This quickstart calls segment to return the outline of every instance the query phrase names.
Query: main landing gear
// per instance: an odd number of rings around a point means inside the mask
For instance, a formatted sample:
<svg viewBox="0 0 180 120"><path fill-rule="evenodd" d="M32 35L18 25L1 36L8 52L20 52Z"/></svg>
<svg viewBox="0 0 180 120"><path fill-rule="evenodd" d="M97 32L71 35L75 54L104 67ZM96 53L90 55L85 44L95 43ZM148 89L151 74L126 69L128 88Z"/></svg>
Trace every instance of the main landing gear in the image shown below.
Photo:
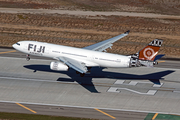
<svg viewBox="0 0 180 120"><path fill-rule="evenodd" d="M84 77L85 73L80 73L80 76L83 77Z"/></svg>
<svg viewBox="0 0 180 120"><path fill-rule="evenodd" d="M81 73L77 71L76 70L76 74L80 74L81 77L84 77L85 73ZM89 67L86 69L88 69L87 73L90 73L90 69L93 67Z"/></svg>
<svg viewBox="0 0 180 120"><path fill-rule="evenodd" d="M26 60L29 61L30 59L30 55L28 53L26 56Z"/></svg>
<svg viewBox="0 0 180 120"><path fill-rule="evenodd" d="M81 78L82 77L86 74L85 73L81 73L77 71L76 70L76 74L80 74Z"/></svg>

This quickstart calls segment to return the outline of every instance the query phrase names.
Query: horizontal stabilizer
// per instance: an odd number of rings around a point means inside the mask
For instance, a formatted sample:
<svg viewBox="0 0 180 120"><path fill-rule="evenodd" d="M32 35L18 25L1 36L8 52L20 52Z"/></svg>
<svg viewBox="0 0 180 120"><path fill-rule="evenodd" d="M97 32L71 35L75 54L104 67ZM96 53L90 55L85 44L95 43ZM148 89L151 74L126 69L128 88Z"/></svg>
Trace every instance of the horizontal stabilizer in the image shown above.
<svg viewBox="0 0 180 120"><path fill-rule="evenodd" d="M166 55L164 54L159 54L161 55L157 55L154 60L155 61L163 57L164 56Z"/></svg>
<svg viewBox="0 0 180 120"><path fill-rule="evenodd" d="M139 61L141 65L148 67L153 67L153 63L155 62L149 61L140 61L142 60Z"/></svg>

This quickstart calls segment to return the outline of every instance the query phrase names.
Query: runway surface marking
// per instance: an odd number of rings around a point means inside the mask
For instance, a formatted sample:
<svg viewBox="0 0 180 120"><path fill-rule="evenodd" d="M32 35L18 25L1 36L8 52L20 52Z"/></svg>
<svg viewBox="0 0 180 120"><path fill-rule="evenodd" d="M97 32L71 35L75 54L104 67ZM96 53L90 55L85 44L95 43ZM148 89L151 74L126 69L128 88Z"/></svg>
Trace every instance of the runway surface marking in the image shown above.
<svg viewBox="0 0 180 120"><path fill-rule="evenodd" d="M153 120L157 117L158 113L157 113L153 116L152 120Z"/></svg>
<svg viewBox="0 0 180 120"><path fill-rule="evenodd" d="M93 108L96 110L110 117L114 119L116 119L116 118L110 115L109 114L102 111L96 108Z"/></svg>
<svg viewBox="0 0 180 120"><path fill-rule="evenodd" d="M144 95L156 95L154 94L158 91L156 90L148 90L148 92L144 93L140 92L130 89L126 88L122 88L110 87L108 91L106 92L112 92L119 93L121 92L117 90L121 90L119 89L124 90L125 90L139 94Z"/></svg>
<svg viewBox="0 0 180 120"><path fill-rule="evenodd" d="M18 105L34 113L38 113L36 111L32 110L29 108L19 103L15 103Z"/></svg>
<svg viewBox="0 0 180 120"><path fill-rule="evenodd" d="M132 86L136 86L138 84L152 84L153 85L151 90L150 88L147 92L140 92L132 89L121 87L111 87L106 91L109 92L120 93L122 89L123 90L124 90L139 94L144 95L155 95L158 91L159 89L158 90L156 89L154 90L153 88L161 88L162 87L164 83L160 83L160 85L154 84L152 82L138 81L130 81L129 83L125 83L126 80L115 80L117 81L113 84L116 85L123 85Z"/></svg>
<svg viewBox="0 0 180 120"><path fill-rule="evenodd" d="M120 85L129 85L136 86L138 84L153 84L153 87L160 87L164 84L162 83L160 83L160 85L152 83L153 82L143 81L130 81L129 83L125 83L126 80L115 80L117 81L113 84Z"/></svg>
<svg viewBox="0 0 180 120"><path fill-rule="evenodd" d="M161 85L154 84L150 82L136 81L131 81L128 83L123 83L127 80L118 80L113 84L118 85L118 84L121 85L119 84L124 85L128 85L135 86L140 83L148 84L152 84L152 88L145 92L140 92L132 89L121 87L115 87L109 86L108 90L105 92L115 93L119 93L123 92L120 90L125 90L131 92L142 95L154 95L159 91L170 91L176 93L180 93L180 91L175 90L171 90L176 88L167 88L161 87L165 84L163 83L159 84ZM68 84L70 83L68 82L54 81L46 79L47 80L39 79L35 79L21 78L5 77L0 77L0 78L7 79L12 79L16 80L29 81L29 80L32 81L45 82L49 82L53 83L54 82L64 84ZM77 84L77 82L71 82L70 84ZM95 84L97 86L101 86L103 85ZM152 89L154 88L160 88L158 89Z"/></svg>
<svg viewBox="0 0 180 120"><path fill-rule="evenodd" d="M13 51L1 52L0 53L1 54L9 53L14 52L16 52L16 50L13 50Z"/></svg>

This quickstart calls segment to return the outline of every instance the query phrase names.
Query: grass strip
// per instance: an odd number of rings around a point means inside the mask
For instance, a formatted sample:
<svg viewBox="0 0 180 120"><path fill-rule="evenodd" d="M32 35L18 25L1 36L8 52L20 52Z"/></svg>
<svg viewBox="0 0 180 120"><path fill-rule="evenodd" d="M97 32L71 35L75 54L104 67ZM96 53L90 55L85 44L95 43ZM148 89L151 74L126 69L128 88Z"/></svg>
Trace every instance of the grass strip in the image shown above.
<svg viewBox="0 0 180 120"><path fill-rule="evenodd" d="M180 120L180 116L176 115L166 114L158 114L156 118L153 120ZM156 113L149 113L144 120L152 120L152 119L155 114Z"/></svg>

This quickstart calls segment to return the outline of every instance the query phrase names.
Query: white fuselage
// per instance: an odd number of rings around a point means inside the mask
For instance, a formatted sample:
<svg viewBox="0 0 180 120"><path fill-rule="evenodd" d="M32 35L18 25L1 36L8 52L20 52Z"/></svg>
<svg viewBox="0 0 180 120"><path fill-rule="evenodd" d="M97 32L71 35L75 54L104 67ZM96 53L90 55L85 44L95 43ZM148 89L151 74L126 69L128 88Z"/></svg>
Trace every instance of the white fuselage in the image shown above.
<svg viewBox="0 0 180 120"><path fill-rule="evenodd" d="M17 50L31 55L47 57L59 60L56 58L59 57L66 57L79 61L83 62L88 67L98 66L101 67L129 67L130 61L130 57L128 56L114 54L101 52L91 50L87 50L82 48L78 48L65 46L47 43L42 42L30 41L20 41L19 44L14 44L13 47Z"/></svg>

